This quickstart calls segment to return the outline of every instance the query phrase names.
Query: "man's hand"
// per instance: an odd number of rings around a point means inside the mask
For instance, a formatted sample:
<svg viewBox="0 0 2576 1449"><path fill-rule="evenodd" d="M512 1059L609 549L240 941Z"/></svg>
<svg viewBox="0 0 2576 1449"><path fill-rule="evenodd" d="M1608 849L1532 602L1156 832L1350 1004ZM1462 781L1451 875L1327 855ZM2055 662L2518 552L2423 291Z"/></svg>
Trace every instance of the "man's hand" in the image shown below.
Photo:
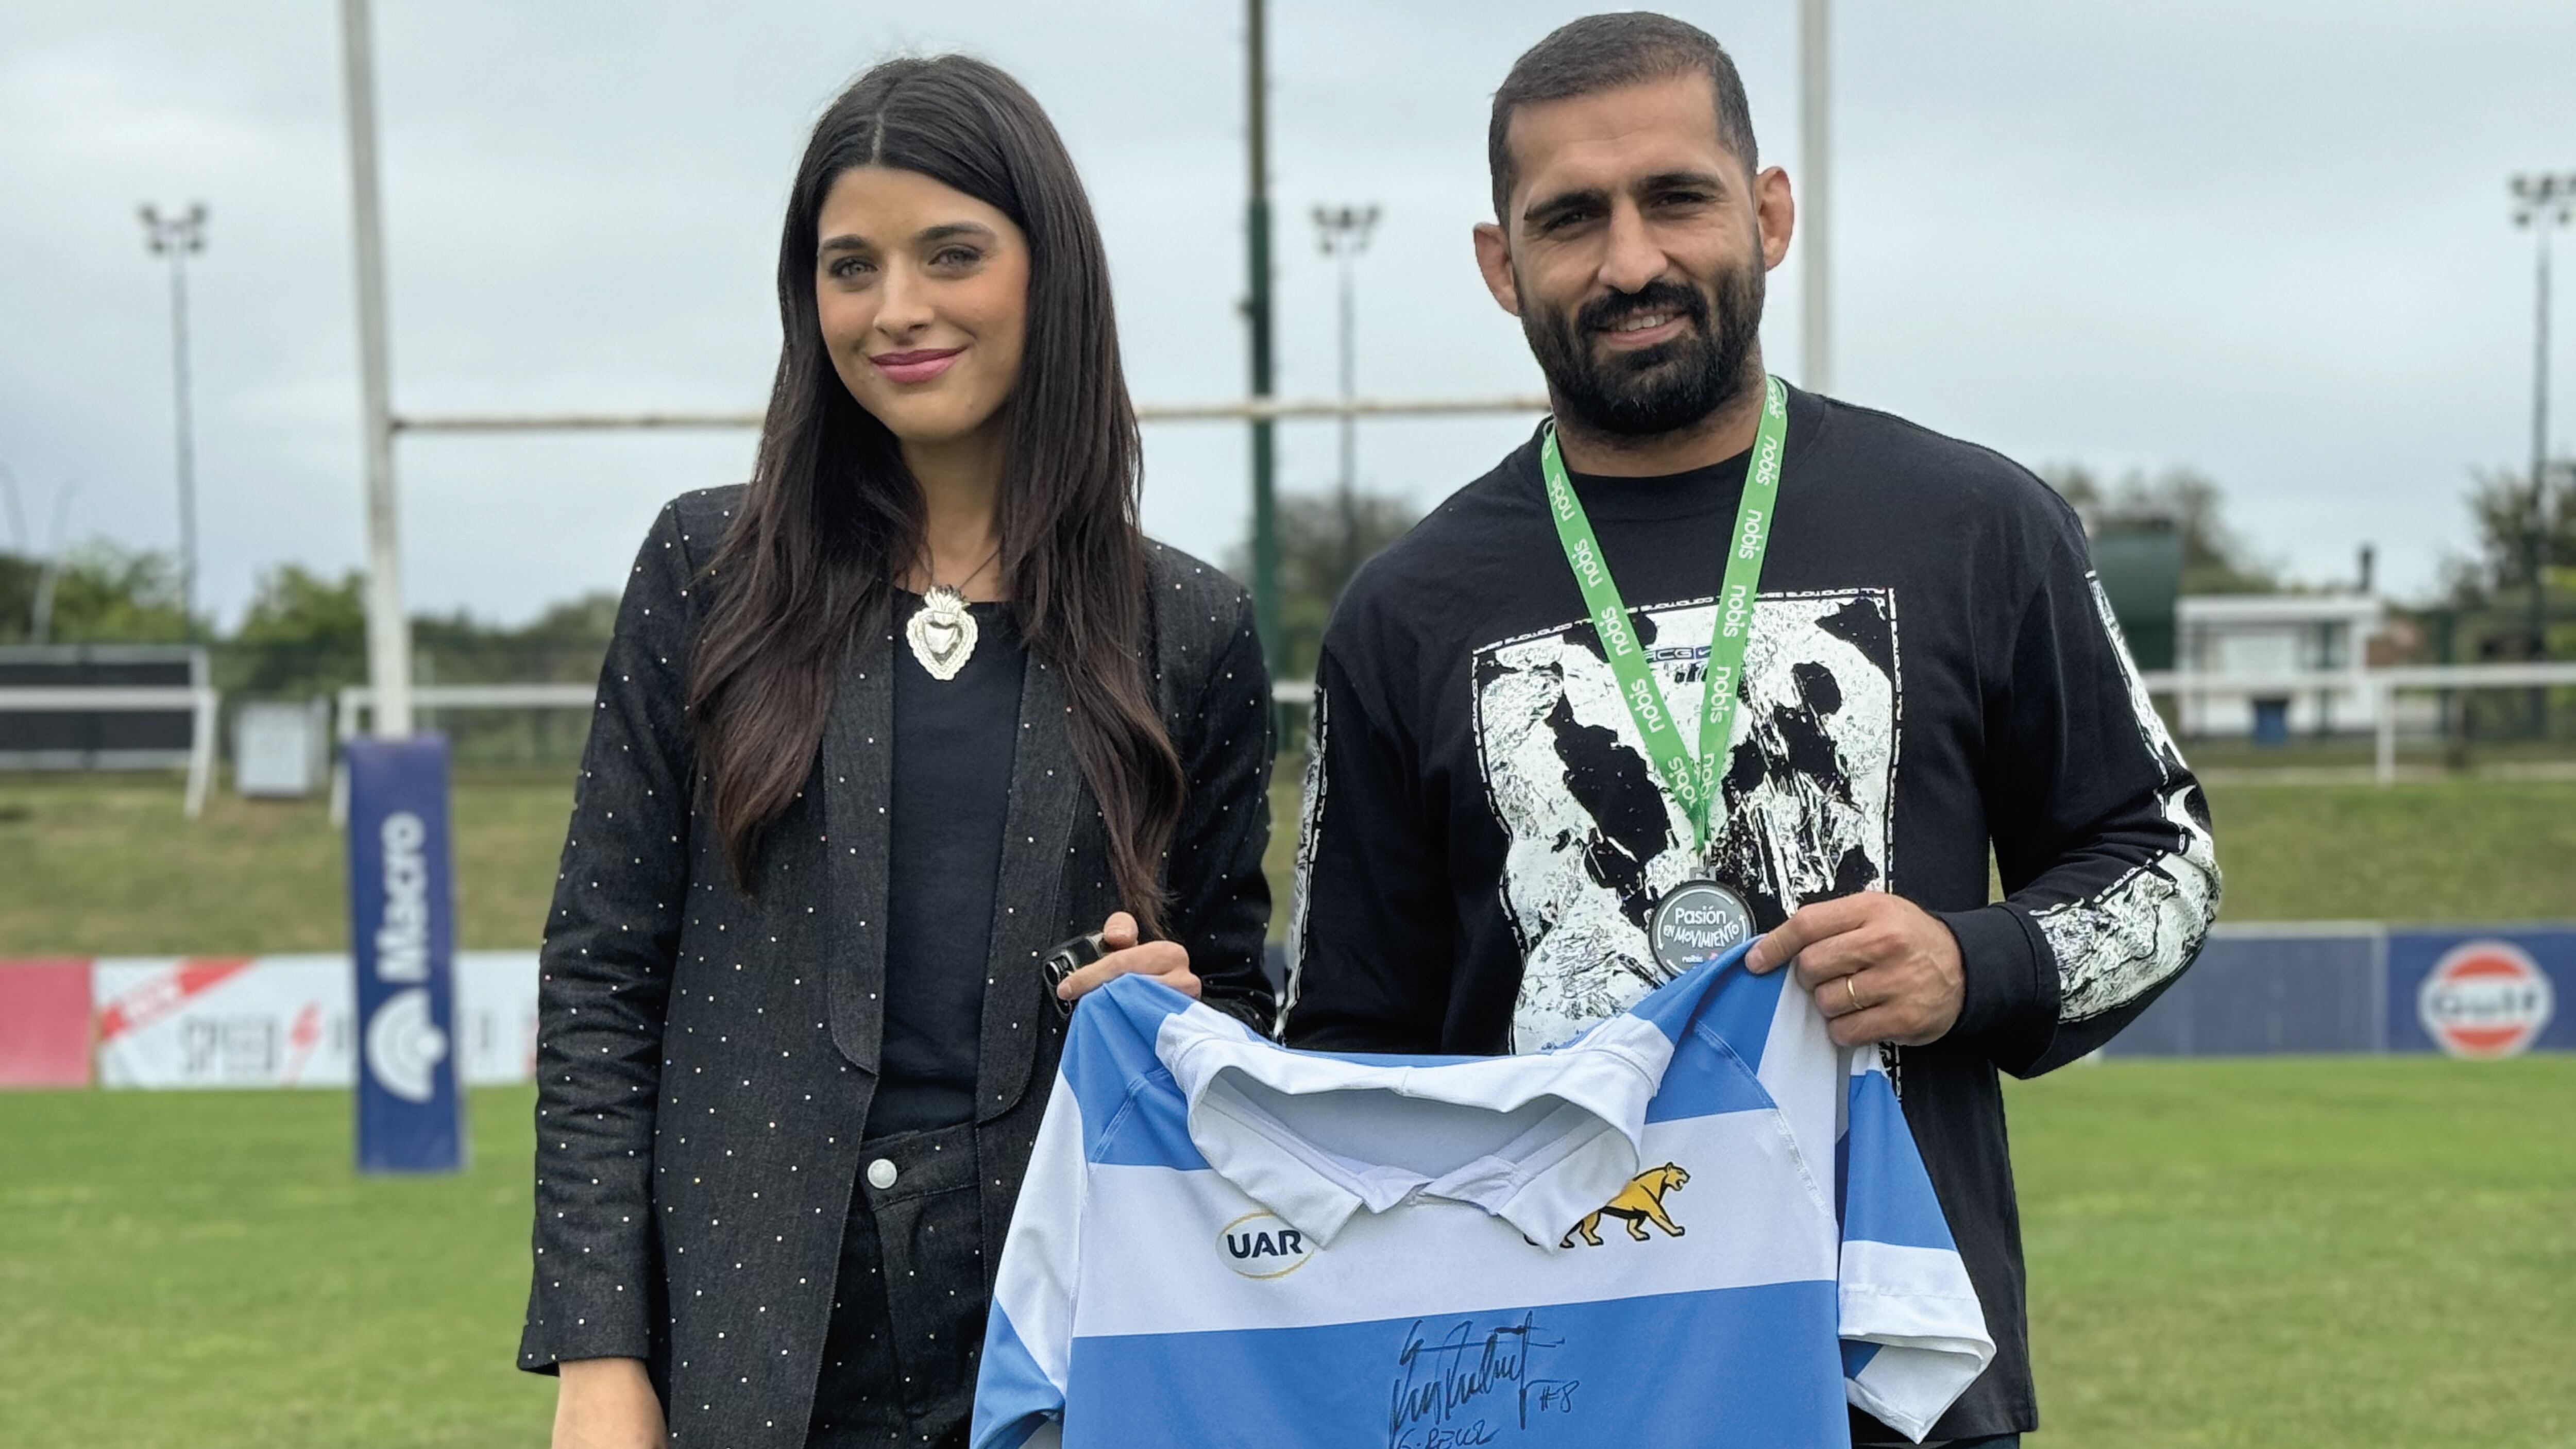
<svg viewBox="0 0 2576 1449"><path fill-rule="evenodd" d="M1173 941L1138 942L1139 928L1134 916L1121 910L1108 917L1102 932L1105 955L1067 976L1057 989L1059 999L1070 1002L1121 974L1139 974L1151 977L1195 1000L1201 997L1201 982L1191 970L1187 950Z"/></svg>
<svg viewBox="0 0 2576 1449"><path fill-rule="evenodd" d="M1831 1039L1843 1046L1882 1041L1918 1046L1944 1036L1958 1018L1964 999L1963 965L1957 942L1949 927L1909 901L1882 891L1869 891L1805 906L1756 942L1744 964L1757 975L1794 961L1796 983L1809 993L1828 1022Z"/></svg>

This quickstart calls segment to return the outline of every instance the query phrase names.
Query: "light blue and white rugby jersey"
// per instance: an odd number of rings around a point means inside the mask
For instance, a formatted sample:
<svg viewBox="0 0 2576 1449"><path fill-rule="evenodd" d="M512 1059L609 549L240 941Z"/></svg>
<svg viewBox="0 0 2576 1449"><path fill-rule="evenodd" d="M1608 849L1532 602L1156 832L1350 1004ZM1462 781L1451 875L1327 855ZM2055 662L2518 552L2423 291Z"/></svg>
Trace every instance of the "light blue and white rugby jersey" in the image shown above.
<svg viewBox="0 0 2576 1449"><path fill-rule="evenodd" d="M973 1418L974 1449L1183 1447L1635 1449L1638 1430L1665 1431L1651 1442L1767 1449L1847 1443L1846 1399L1918 1439L1994 1354L1982 1314L1874 1049L1836 1049L1806 994L1739 969L1741 951L1673 981L1559 1049L1517 1058L1415 1058L1294 1053L1148 979L1116 979L1077 1010L999 1270Z"/></svg>

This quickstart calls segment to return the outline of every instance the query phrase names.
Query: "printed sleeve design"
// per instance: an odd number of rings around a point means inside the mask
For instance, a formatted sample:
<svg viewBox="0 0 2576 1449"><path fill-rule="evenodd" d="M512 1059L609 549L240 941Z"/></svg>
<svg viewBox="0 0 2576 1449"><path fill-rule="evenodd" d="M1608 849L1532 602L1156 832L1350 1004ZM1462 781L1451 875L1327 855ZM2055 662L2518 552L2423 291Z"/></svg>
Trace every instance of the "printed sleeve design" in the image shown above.
<svg viewBox="0 0 2576 1449"><path fill-rule="evenodd" d="M2080 1023L2129 1004L2182 971L2197 955L2219 905L2220 879L2209 821L2199 788L2143 686L2097 576L2087 576L2093 603L2114 647L2141 742L2161 773L2156 805L2180 844L2134 867L2093 895L2033 912L2035 920L2058 961L2061 1021Z"/></svg>
<svg viewBox="0 0 2576 1449"><path fill-rule="evenodd" d="M1324 822L1326 753L1329 722L1328 692L1319 679L1313 691L1309 713L1308 748L1301 783L1302 806L1293 864L1291 911L1286 934L1287 974L1272 1035L1284 1036L1290 1014L1297 1006L1307 934L1314 860Z"/></svg>

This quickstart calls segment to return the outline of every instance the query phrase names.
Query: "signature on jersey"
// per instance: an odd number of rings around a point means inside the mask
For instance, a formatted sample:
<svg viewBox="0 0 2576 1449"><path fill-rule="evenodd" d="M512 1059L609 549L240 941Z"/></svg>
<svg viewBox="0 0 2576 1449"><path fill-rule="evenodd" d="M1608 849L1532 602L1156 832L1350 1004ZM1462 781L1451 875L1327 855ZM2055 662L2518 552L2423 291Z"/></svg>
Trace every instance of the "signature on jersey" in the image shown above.
<svg viewBox="0 0 2576 1449"><path fill-rule="evenodd" d="M1573 1414L1579 1380L1549 1375L1546 1360L1566 1342L1537 1323L1535 1311L1526 1311L1499 1323L1474 1319L1414 1320L1399 1351L1390 1397L1388 1449L1469 1449L1494 1442L1505 1430L1529 1428L1551 1416Z"/></svg>

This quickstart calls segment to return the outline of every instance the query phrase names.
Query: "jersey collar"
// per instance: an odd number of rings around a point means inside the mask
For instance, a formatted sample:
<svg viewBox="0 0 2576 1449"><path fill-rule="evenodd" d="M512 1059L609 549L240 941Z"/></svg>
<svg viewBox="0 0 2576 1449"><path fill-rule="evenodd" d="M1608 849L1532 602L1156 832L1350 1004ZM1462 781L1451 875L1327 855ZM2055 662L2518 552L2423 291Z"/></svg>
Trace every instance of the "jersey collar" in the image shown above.
<svg viewBox="0 0 2576 1449"><path fill-rule="evenodd" d="M1155 1048L1186 1100L1188 1133L1213 1170L1323 1247L1360 1211L1381 1212L1424 1197L1464 1202L1509 1222L1530 1240L1553 1252L1570 1226L1616 1194L1640 1170L1645 1115L1673 1051L1671 1037L1649 1022L1627 1014L1604 1022L1569 1047L1538 1055L1489 1058L1332 1057L1286 1051L1199 1007L1164 1019ZM1508 1143L1464 1166L1435 1176L1397 1164L1357 1162L1304 1140L1257 1099L1273 1093L1293 1097L1372 1090L1504 1114L1549 1097L1562 1103Z"/></svg>

